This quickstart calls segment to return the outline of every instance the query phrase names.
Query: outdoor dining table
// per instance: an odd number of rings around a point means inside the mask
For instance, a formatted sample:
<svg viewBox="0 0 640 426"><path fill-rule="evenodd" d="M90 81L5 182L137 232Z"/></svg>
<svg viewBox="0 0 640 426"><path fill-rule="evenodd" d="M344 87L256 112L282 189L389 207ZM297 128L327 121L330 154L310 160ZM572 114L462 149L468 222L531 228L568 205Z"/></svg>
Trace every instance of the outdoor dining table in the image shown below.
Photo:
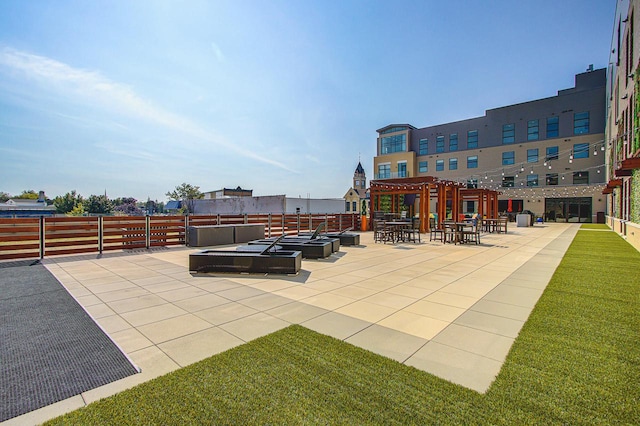
<svg viewBox="0 0 640 426"><path fill-rule="evenodd" d="M383 223L392 230L393 241L398 241L402 238L403 230L407 228L407 227L411 227L412 223L411 221L387 221Z"/></svg>
<svg viewBox="0 0 640 426"><path fill-rule="evenodd" d="M468 227L473 228L474 224L470 221L458 222L448 221L443 222L445 227L450 227L453 231L453 243L464 243L464 229Z"/></svg>

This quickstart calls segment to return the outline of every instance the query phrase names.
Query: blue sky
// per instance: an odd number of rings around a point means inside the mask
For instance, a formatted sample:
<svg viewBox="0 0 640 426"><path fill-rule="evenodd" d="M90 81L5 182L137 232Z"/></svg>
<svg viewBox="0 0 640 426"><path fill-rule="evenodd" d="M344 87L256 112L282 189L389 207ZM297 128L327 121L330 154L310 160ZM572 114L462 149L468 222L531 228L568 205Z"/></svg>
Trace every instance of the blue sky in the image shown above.
<svg viewBox="0 0 640 426"><path fill-rule="evenodd" d="M350 185L359 157L369 179L373 174L377 129L391 123L407 123L421 127L480 116L488 109L555 95L558 90L573 86L575 74L585 71L589 64L606 68L615 12L615 0L462 1L355 1L319 0L257 1L4 0L0 2L0 190L16 195L26 189L45 190L50 198L75 189L83 195L102 194L166 201L165 193L185 181L206 191L239 186L254 190L255 195L285 194L292 197L341 198Z"/></svg>

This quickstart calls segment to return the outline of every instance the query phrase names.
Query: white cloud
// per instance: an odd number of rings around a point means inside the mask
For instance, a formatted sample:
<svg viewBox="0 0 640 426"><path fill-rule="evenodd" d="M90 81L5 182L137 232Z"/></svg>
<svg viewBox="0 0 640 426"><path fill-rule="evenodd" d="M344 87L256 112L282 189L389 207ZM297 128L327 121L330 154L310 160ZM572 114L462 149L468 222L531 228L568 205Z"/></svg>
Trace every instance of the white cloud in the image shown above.
<svg viewBox="0 0 640 426"><path fill-rule="evenodd" d="M52 88L64 96L74 96L83 103L98 104L107 109L143 119L164 127L184 133L190 137L189 141L201 148L208 147L212 144L241 156L274 166L287 171L297 173L283 163L245 149L202 127L185 117L170 112L141 97L129 86L109 80L98 72L75 68L53 59L5 47L0 52L0 64L15 72L21 72L24 76L37 82L46 88Z"/></svg>
<svg viewBox="0 0 640 426"><path fill-rule="evenodd" d="M124 156L133 158L138 159L152 161L158 161L155 155L147 151L136 149L130 146L126 147L122 147L118 144L110 142L100 142L93 145L97 148L105 150L106 152L120 156Z"/></svg>
<svg viewBox="0 0 640 426"><path fill-rule="evenodd" d="M225 57L222 51L218 45L214 42L212 40L211 45L212 49L216 57L219 62L224 63L225 61Z"/></svg>

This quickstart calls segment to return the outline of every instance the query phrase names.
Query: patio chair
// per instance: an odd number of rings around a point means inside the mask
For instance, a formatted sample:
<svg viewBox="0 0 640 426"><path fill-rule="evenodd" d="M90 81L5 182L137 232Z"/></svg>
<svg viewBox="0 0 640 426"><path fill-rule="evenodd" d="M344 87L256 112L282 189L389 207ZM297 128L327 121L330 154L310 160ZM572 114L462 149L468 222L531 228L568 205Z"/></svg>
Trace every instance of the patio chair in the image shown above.
<svg viewBox="0 0 640 426"><path fill-rule="evenodd" d="M410 228L403 229L403 240L409 241L415 243L417 237L417 241L420 242L420 219L412 218L412 222Z"/></svg>
<svg viewBox="0 0 640 426"><path fill-rule="evenodd" d="M508 217L506 216L502 216L497 219L499 219L496 224L496 232L499 233L503 233L501 232L507 233L507 229Z"/></svg>
<svg viewBox="0 0 640 426"><path fill-rule="evenodd" d="M381 242L385 243L388 241L393 242L393 231L389 228L388 228L383 220L374 220L374 242Z"/></svg>
<svg viewBox="0 0 640 426"><path fill-rule="evenodd" d="M451 221L443 221L444 236L443 243L452 243L457 244L460 240L460 236L458 232L458 227L455 222Z"/></svg>
<svg viewBox="0 0 640 426"><path fill-rule="evenodd" d="M464 229L462 232L462 238L463 242L468 243L475 242L476 244L480 244L480 226L476 224L471 230Z"/></svg>
<svg viewBox="0 0 640 426"><path fill-rule="evenodd" d="M436 224L435 218L429 218L430 234L430 241L437 240L439 240L444 243L445 241L445 229L441 227L438 227L437 222Z"/></svg>

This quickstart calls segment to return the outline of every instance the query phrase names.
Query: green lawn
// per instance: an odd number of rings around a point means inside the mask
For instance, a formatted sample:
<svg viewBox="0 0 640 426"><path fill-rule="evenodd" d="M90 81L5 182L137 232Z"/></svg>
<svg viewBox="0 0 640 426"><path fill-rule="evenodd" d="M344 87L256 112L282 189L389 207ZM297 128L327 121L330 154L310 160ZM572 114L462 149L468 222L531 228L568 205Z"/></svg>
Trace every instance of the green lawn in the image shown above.
<svg viewBox="0 0 640 426"><path fill-rule="evenodd" d="M640 323L639 318L640 254L615 233L585 230L578 233L548 286L515 342L499 375L486 394L480 394L418 370L298 326L293 326L205 360L53 420L49 424L350 424L631 424L640 424Z"/></svg>

